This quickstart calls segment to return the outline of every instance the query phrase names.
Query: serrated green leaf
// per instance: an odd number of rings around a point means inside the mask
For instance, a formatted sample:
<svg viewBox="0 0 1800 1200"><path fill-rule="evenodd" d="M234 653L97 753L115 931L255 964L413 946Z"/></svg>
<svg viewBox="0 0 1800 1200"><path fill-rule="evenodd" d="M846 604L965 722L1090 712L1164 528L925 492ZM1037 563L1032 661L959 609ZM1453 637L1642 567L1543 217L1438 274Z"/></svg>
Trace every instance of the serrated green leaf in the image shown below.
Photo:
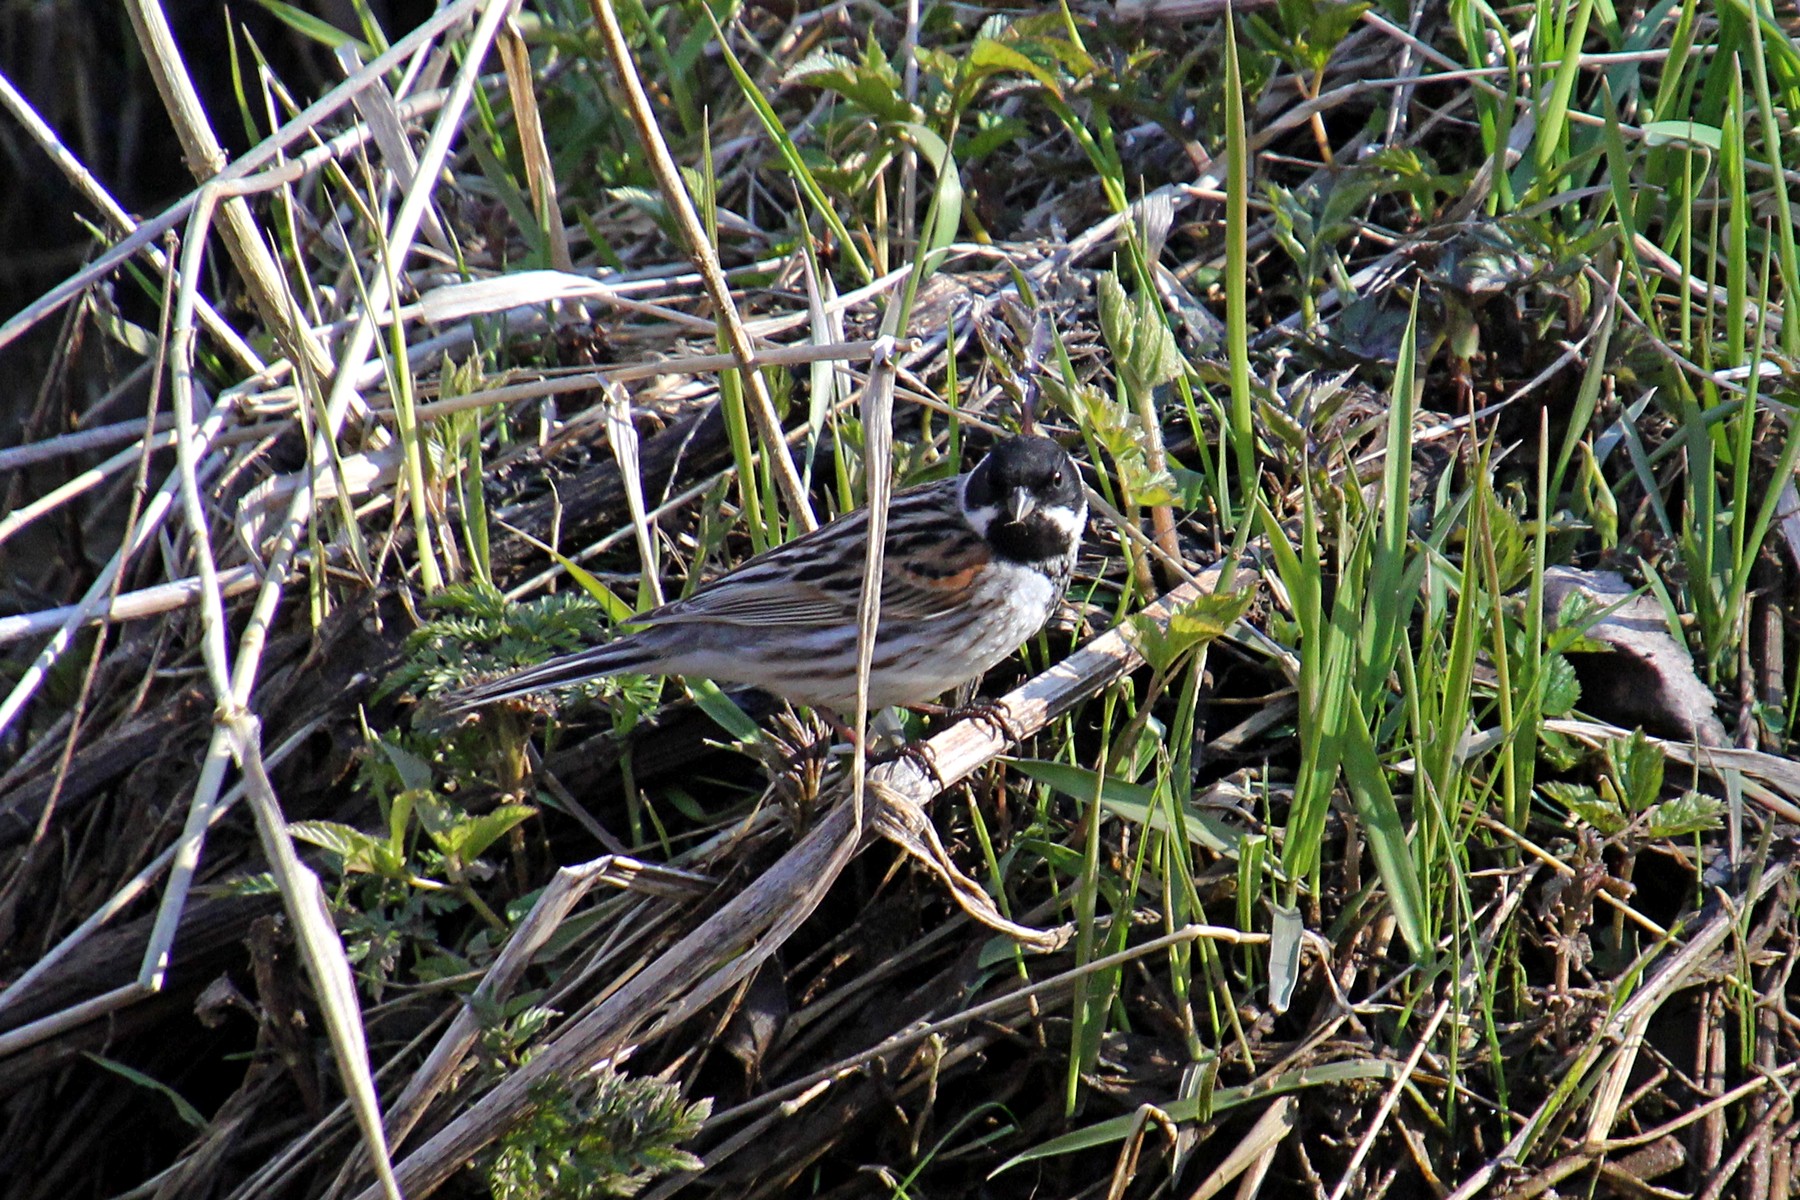
<svg viewBox="0 0 1800 1200"><path fill-rule="evenodd" d="M500 805L488 813L457 823L449 833L449 844L444 847L447 853L452 853L465 865L477 859L498 839L537 812L534 807L521 804Z"/></svg>
<svg viewBox="0 0 1800 1200"><path fill-rule="evenodd" d="M1646 827L1650 836L1658 838L1681 838L1716 829L1721 826L1725 803L1718 798L1691 791L1679 797L1653 806L1646 813Z"/></svg>
<svg viewBox="0 0 1800 1200"><path fill-rule="evenodd" d="M1567 716L1580 700L1581 690L1580 683L1572 664L1562 654L1547 654L1542 661L1542 683L1543 689L1542 708L1545 715L1553 718Z"/></svg>
<svg viewBox="0 0 1800 1200"><path fill-rule="evenodd" d="M1012 71L1029 76L1054 94L1061 95L1058 81L1049 71L1019 51L990 37L977 37L963 61L967 80L984 75Z"/></svg>
<svg viewBox="0 0 1800 1200"><path fill-rule="evenodd" d="M1641 730L1635 730L1627 738L1612 740L1606 747L1610 775L1616 784L1623 802L1632 813L1642 812L1656 801L1664 783L1665 757L1661 748L1647 739Z"/></svg>
<svg viewBox="0 0 1800 1200"><path fill-rule="evenodd" d="M1248 609L1255 596L1249 589L1225 593L1208 593L1184 604L1168 616L1166 624L1144 614L1133 614L1121 628L1122 633L1156 670L1167 670L1184 654L1223 635Z"/></svg>
<svg viewBox="0 0 1800 1200"><path fill-rule="evenodd" d="M371 836L347 824L321 820L306 820L289 823L288 830L291 837L337 854L345 860L347 865L354 859L367 859L377 842Z"/></svg>
<svg viewBox="0 0 1800 1200"><path fill-rule="evenodd" d="M1134 342L1129 298L1114 272L1106 271L1099 276L1096 285L1097 306L1103 335L1116 364L1129 360Z"/></svg>
<svg viewBox="0 0 1800 1200"><path fill-rule="evenodd" d="M1561 782L1546 782L1539 785L1539 790L1546 796L1560 804L1572 814L1606 836L1612 836L1626 828L1628 821L1622 810L1616 805L1602 798L1594 788L1588 786Z"/></svg>
<svg viewBox="0 0 1800 1200"><path fill-rule="evenodd" d="M432 781L432 771L429 762L396 743L383 739L378 743L384 755L393 766L405 789L430 788Z"/></svg>
<svg viewBox="0 0 1800 1200"><path fill-rule="evenodd" d="M1153 293L1140 292L1132 306L1135 333L1128 368L1134 387L1152 390L1175 379L1183 373L1185 364L1167 322L1160 301Z"/></svg>
<svg viewBox="0 0 1800 1200"><path fill-rule="evenodd" d="M805 84L833 92L882 120L897 122L918 121L920 114L904 100L904 85L899 75L885 60L856 62L843 55L819 49L808 55L790 69L783 78L784 84Z"/></svg>

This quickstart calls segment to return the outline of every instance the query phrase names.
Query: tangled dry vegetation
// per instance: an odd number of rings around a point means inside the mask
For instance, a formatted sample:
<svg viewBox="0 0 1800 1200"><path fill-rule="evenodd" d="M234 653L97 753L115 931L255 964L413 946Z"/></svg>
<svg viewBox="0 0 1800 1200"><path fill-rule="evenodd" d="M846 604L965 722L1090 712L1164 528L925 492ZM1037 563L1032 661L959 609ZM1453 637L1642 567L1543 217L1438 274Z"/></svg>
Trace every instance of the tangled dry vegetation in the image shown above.
<svg viewBox="0 0 1800 1200"><path fill-rule="evenodd" d="M138 44L202 187L153 218L125 214L71 155L57 158L101 232L88 265L0 326L0 347L59 328L17 442L1 450L0 1189L7 1196L843 1196L1789 1196L1796 1186L1795 659L1797 568L1793 175L1800 76L1792 19L1763 4L1484 5L1155 3L1018 8L673 3L453 0L407 35L341 31L268 0L299 36L338 48L345 81L302 100L239 38L237 114L188 106L188 73L151 0L128 2ZM1029 408L1089 466L1098 506L1066 612L984 686L1004 718L912 724L927 750L854 774L803 715L702 685L633 680L453 724L429 719L436 690L602 637L636 611L895 483L952 473ZM8 88L14 143L50 153L56 135ZM227 162L207 120L250 122L262 141Z"/></svg>

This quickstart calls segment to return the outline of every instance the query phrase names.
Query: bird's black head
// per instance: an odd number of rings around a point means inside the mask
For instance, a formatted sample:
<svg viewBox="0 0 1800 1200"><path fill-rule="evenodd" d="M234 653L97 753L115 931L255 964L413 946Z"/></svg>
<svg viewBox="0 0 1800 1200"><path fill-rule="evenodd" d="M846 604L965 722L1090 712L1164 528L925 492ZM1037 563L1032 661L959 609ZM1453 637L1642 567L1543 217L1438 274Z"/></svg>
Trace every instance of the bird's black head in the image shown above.
<svg viewBox="0 0 1800 1200"><path fill-rule="evenodd" d="M961 499L968 521L984 534L1000 556L1020 562L1038 562L1073 554L1086 520L1087 507L1077 467L1067 453L1055 442L1043 437L1019 436L998 442L969 476Z"/></svg>

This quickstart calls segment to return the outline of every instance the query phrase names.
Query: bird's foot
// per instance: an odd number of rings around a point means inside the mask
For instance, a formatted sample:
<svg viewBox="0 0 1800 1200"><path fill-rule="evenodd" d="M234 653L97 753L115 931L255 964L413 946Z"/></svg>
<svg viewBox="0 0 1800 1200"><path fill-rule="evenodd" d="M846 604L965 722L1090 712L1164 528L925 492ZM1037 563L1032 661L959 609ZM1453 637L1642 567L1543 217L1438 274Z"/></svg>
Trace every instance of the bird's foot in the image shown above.
<svg viewBox="0 0 1800 1200"><path fill-rule="evenodd" d="M954 708L945 714L948 721L952 723L964 720L974 721L983 724L1008 743L1016 743L1023 740L1023 735L1010 724L1007 711L999 702L977 700Z"/></svg>

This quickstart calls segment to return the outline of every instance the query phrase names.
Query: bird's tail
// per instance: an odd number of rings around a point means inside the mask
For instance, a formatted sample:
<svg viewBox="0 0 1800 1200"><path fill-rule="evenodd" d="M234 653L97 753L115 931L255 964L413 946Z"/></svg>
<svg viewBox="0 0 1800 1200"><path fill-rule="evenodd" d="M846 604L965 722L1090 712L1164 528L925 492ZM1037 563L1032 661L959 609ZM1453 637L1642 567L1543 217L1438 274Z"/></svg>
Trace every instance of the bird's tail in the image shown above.
<svg viewBox="0 0 1800 1200"><path fill-rule="evenodd" d="M637 673L656 674L658 651L635 635L550 660L506 675L441 695L438 699L440 714L454 716L490 704L619 674Z"/></svg>

